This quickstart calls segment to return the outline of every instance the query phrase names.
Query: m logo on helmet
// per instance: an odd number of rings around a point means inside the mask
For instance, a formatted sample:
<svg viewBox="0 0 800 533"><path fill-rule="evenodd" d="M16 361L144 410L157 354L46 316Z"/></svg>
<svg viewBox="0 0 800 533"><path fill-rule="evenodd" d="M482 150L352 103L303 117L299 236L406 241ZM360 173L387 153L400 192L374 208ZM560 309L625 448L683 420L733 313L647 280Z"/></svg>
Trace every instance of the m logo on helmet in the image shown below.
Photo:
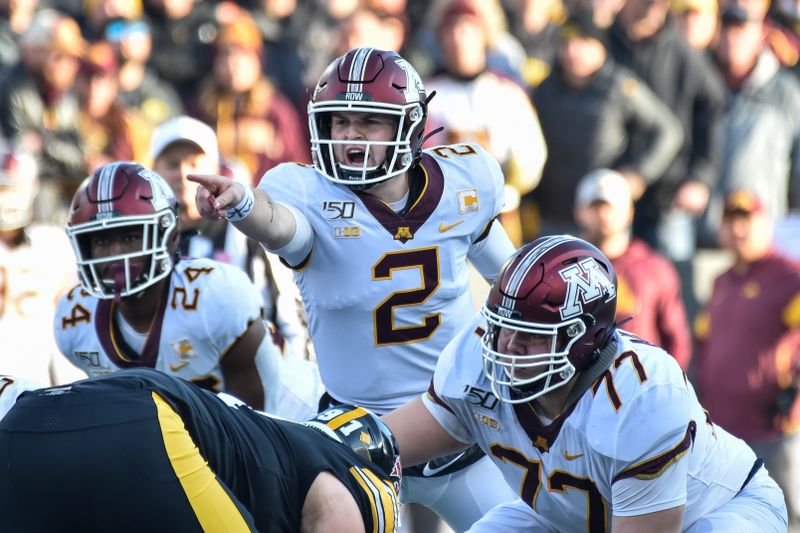
<svg viewBox="0 0 800 533"><path fill-rule="evenodd" d="M173 198L174 194L169 186L161 176L146 168L142 167L137 172L142 178L148 181L151 187L152 195L151 203L155 212L169 207L169 200Z"/></svg>
<svg viewBox="0 0 800 533"><path fill-rule="evenodd" d="M606 302L616 297L616 289L595 259L590 257L559 271L560 276L567 284L567 293L564 304L560 309L560 314L563 321L583 314L583 304L587 304L604 296Z"/></svg>
<svg viewBox="0 0 800 533"><path fill-rule="evenodd" d="M405 59L397 58L394 62L406 73L406 86L404 92L405 97L407 102L414 102L419 98L419 94L424 92L424 85L419 75L416 71Z"/></svg>

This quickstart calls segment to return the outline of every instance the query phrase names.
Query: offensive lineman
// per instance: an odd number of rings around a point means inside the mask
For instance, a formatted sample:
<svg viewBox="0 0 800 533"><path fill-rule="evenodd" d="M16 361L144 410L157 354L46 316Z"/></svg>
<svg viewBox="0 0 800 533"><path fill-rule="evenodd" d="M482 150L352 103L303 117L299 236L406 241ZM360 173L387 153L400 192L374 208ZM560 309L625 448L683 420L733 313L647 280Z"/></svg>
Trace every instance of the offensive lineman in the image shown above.
<svg viewBox="0 0 800 533"><path fill-rule="evenodd" d="M416 70L396 53L359 47L334 60L319 80L308 107L313 167L285 163L266 173L255 190L218 176L196 175L188 177L200 184L196 199L198 210L208 218L226 217L250 238L261 243L294 269L309 320L310 332L329 403L353 403L383 414L418 396L428 385L441 350L473 312L467 277L467 259L490 281L514 247L496 219L502 207L504 180L498 163L478 145L441 146L422 152L428 98ZM453 529L462 531L495 505L515 497L490 461L476 449L450 464L431 464L406 472L402 501L421 503L436 511Z"/></svg>
<svg viewBox="0 0 800 533"><path fill-rule="evenodd" d="M63 354L91 377L107 374L122 368L149 367L196 383L206 389L228 392L256 408L270 410L274 368L279 355L263 323L261 297L244 272L237 268L209 259L178 259L176 252L178 244L177 204L172 191L161 176L136 163L118 162L102 166L86 179L73 197L67 229L77 261L81 284L70 291L60 302L54 324L57 343Z"/></svg>
<svg viewBox="0 0 800 533"><path fill-rule="evenodd" d="M543 237L519 249L502 268L479 315L450 343L441 356L428 393L383 418L397 437L404 463L411 464L476 443L498 464L510 486L519 491L522 502L500 506L476 524L470 532L645 532L786 532L787 515L782 493L748 445L715 424L699 403L687 378L671 355L616 327L616 275L610 261L588 242L569 236Z"/></svg>

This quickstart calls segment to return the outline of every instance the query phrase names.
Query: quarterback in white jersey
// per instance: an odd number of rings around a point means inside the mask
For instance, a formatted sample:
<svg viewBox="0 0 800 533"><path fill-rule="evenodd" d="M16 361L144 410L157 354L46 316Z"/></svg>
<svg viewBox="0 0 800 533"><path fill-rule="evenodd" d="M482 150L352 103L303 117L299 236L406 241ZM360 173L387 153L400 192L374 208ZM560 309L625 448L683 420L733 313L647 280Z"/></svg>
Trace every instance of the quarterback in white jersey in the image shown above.
<svg viewBox="0 0 800 533"><path fill-rule="evenodd" d="M208 259L177 259L177 216L175 196L161 176L135 163L121 162L102 166L82 184L73 198L67 230L76 256L81 283L62 299L55 316L54 327L59 348L75 364L92 377L131 367L150 367L194 382L210 390L225 391L260 409L269 409L278 351L263 323L261 297L244 272L232 266Z"/></svg>
<svg viewBox="0 0 800 533"><path fill-rule="evenodd" d="M513 503L497 509L473 526L472 531L616 531L785 531L787 523L783 495L748 445L712 422L676 361L668 353L616 328L616 276L609 260L592 245L570 236L543 237L521 248L502 269L479 316L450 343L440 359L428 393L385 418L398 439L404 463L414 464L427 456L476 443L493 459L528 508Z"/></svg>
<svg viewBox="0 0 800 533"><path fill-rule="evenodd" d="M333 403L357 404L383 414L426 391L441 350L473 313L468 284L468 258L484 277L490 280L514 248L497 219L503 204L503 175L497 162L479 146L469 144L442 146L422 152L428 99L417 72L396 53L359 47L336 59L321 76L308 106L314 167L286 163L266 173L257 189L247 188L218 176L189 176L200 184L196 200L198 210L210 219L224 215L247 235L281 257L292 268L303 299L322 380ZM514 497L491 462L478 452L471 467L437 470L456 474L424 479L407 472L402 498L432 507L455 529L464 530L493 505Z"/></svg>
<svg viewBox="0 0 800 533"><path fill-rule="evenodd" d="M316 237L305 258L294 264L297 282L308 311L310 334L313 340L322 379L330 395L341 402L357 404L384 413L412 399L427 387L440 352L472 313L472 302L468 288L467 257L486 235L502 204L503 179L498 164L477 145L442 146L423 153L420 167L423 173L422 192L407 216L400 216L378 199L366 193L353 191L322 178L315 168L286 163L267 173L259 185L272 199L292 208L306 219Z"/></svg>

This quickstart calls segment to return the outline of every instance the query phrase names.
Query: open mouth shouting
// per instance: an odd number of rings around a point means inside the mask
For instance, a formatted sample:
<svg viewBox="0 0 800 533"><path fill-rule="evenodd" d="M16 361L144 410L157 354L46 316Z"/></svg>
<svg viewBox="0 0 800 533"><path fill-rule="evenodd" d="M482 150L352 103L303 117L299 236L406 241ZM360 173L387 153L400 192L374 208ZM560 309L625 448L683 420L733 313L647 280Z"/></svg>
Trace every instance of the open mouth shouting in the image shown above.
<svg viewBox="0 0 800 533"><path fill-rule="evenodd" d="M365 164L365 160L367 157L365 146L352 146L350 147L345 147L344 153L345 157L344 166L357 167L363 167Z"/></svg>

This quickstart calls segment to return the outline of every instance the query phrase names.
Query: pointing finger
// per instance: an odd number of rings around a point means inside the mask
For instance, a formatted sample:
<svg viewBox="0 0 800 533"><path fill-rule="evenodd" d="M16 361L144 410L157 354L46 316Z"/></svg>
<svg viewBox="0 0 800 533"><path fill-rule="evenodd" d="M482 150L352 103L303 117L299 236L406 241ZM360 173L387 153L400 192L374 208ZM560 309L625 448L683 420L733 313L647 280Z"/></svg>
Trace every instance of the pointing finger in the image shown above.
<svg viewBox="0 0 800 533"><path fill-rule="evenodd" d="M212 174L187 174L187 180L197 183L208 190L212 194L217 195L226 189L231 183L230 179L220 176Z"/></svg>

